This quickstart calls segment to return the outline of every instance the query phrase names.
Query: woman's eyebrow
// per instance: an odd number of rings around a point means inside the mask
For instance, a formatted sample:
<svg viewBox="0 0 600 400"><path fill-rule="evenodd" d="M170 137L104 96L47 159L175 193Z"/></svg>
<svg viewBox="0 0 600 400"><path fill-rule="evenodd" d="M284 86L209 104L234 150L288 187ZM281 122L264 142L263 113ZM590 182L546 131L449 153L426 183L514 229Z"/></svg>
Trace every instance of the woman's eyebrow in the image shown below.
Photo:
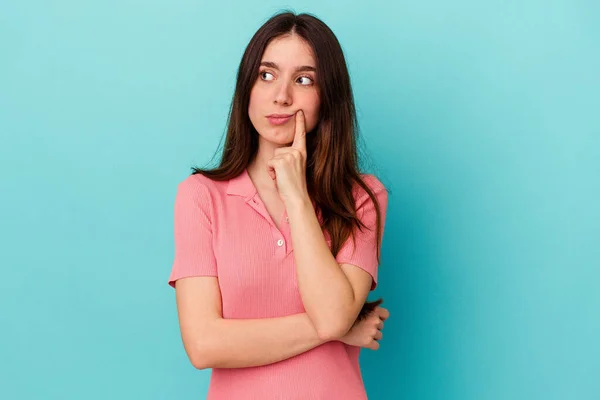
<svg viewBox="0 0 600 400"><path fill-rule="evenodd" d="M316 68L315 67L304 65L306 66L300 66L295 69L295 72L306 71L311 71L316 72ZM278 65L276 63L268 61L262 61L260 65L280 70L279 69Z"/></svg>

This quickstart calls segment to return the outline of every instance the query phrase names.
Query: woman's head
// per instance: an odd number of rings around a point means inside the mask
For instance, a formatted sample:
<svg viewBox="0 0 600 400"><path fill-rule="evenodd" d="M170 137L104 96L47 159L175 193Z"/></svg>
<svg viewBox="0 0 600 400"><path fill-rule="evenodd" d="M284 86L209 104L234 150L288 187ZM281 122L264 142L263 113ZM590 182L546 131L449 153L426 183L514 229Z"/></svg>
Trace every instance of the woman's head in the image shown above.
<svg viewBox="0 0 600 400"><path fill-rule="evenodd" d="M294 114L299 108L305 112L307 133L307 169L309 174L319 178L322 182L332 184L335 177L356 169L357 161L355 139L357 133L354 103L348 70L342 49L336 37L329 27L319 19L309 14L294 15L291 11L275 15L262 25L253 36L246 48L239 66L236 85L230 112L225 149L222 162L232 162L239 166L247 166L255 156L260 142L265 140L278 145L286 145L293 141L293 119L282 125L273 125L266 117L272 114ZM299 67L308 67L299 72L295 69Z"/></svg>

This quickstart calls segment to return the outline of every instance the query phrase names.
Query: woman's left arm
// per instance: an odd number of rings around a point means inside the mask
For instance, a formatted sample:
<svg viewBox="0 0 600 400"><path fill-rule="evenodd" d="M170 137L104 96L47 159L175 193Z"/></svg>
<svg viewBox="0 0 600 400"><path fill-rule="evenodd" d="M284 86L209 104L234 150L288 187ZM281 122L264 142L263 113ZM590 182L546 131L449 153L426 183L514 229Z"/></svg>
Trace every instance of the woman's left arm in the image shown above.
<svg viewBox="0 0 600 400"><path fill-rule="evenodd" d="M310 200L306 199L289 204L287 208L294 252L298 285L302 300L306 311L314 325L321 339L333 340L344 336L352 326L366 300L372 285L372 278L369 273L351 264L338 264L326 242L314 209Z"/></svg>

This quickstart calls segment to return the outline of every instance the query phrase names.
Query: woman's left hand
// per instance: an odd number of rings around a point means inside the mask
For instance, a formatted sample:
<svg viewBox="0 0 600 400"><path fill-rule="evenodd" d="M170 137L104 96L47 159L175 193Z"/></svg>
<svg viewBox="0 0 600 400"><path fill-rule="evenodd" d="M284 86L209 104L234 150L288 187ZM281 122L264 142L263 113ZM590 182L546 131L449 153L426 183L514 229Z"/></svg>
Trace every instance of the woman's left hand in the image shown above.
<svg viewBox="0 0 600 400"><path fill-rule="evenodd" d="M274 153L274 157L269 160L267 164L268 168L268 173L275 182L279 194L286 206L286 208L295 202L309 200L306 184L306 160L307 156L306 143L305 121L303 112L300 109L295 115L295 134L293 142L291 146L277 148Z"/></svg>

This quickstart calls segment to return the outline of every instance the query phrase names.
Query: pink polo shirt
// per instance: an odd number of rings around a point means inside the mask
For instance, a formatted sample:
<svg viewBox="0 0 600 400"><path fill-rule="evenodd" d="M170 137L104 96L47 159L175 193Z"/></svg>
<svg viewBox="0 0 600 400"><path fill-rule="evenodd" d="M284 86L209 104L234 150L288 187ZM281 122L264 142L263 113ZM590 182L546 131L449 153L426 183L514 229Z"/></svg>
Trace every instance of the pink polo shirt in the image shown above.
<svg viewBox="0 0 600 400"><path fill-rule="evenodd" d="M287 212L282 218L280 231L274 224L246 170L239 176L228 181L217 182L198 174L190 175L178 185L174 215L175 255L168 283L174 288L176 279L193 276L217 276L221 293L223 318L247 319L280 317L306 312L299 293L290 227L286 220ZM289 359L263 366L243 368L213 368L208 393L207 400L363 400L367 398L359 364L360 347L349 346L339 341L331 341ZM361 187L354 191L359 218L373 230L356 231L356 248L350 236L336 257L338 263L353 263L373 276L372 290L376 287L378 266L376 256L375 208L368 195ZM364 174L363 178L379 199L384 224L387 207L387 190L375 176ZM324 233L327 243L331 246L328 233Z"/></svg>

